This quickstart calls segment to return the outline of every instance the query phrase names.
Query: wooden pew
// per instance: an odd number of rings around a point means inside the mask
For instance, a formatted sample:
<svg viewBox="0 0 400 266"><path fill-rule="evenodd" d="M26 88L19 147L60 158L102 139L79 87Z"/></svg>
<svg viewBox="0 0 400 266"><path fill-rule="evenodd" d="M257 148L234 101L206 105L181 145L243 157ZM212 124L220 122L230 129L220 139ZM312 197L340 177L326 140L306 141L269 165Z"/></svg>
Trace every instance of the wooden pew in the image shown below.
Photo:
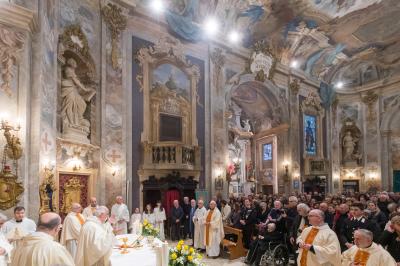
<svg viewBox="0 0 400 266"><path fill-rule="evenodd" d="M232 234L237 236L237 241L235 242L225 239L221 242L223 249L224 247L228 249L229 259L231 260L239 258L247 255L247 249L244 248L242 240L243 240L243 235L242 230L238 229L225 225L224 226L224 233L227 234Z"/></svg>

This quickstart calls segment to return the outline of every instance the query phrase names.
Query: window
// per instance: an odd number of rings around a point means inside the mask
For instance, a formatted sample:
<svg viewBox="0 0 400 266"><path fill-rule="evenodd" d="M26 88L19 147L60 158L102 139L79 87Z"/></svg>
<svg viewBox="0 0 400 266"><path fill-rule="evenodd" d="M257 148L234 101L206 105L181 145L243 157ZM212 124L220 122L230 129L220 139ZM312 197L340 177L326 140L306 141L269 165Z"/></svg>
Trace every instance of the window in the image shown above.
<svg viewBox="0 0 400 266"><path fill-rule="evenodd" d="M316 122L316 116L310 115L304 115L304 125L303 123L304 131L304 137L305 151L307 155L310 155L315 156L317 151L316 146L316 135L317 137L316 131L317 127Z"/></svg>
<svg viewBox="0 0 400 266"><path fill-rule="evenodd" d="M271 161L272 159L272 143L268 143L263 145L263 161Z"/></svg>

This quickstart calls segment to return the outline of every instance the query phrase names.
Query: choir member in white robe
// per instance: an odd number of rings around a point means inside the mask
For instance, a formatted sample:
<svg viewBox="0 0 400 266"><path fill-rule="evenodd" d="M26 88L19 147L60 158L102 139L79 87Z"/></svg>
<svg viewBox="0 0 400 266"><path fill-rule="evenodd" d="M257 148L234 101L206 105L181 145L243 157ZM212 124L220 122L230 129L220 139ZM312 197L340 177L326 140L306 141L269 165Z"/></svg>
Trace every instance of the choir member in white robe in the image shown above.
<svg viewBox="0 0 400 266"><path fill-rule="evenodd" d="M164 222L166 219L165 209L162 205L160 201L157 202L157 207L154 208L155 223L155 227L159 230L159 236L160 240L164 241L165 240L164 227Z"/></svg>
<svg viewBox="0 0 400 266"><path fill-rule="evenodd" d="M342 266L351 266L355 265L370 266L397 266L396 262L392 256L381 246L373 243L373 233L368 230L364 229L359 229L354 232L354 245L349 249L342 253Z"/></svg>
<svg viewBox="0 0 400 266"><path fill-rule="evenodd" d="M335 232L330 229L328 225L324 223L324 213L320 210L316 209L310 211L308 215L309 222L312 226L305 228L296 241L299 247L299 255L297 259L297 265L302 266L337 266L341 265L341 260L340 245Z"/></svg>
<svg viewBox="0 0 400 266"><path fill-rule="evenodd" d="M199 200L198 203L198 207L195 211L194 216L193 214L194 232L194 237L193 244L195 249L199 249L203 250L205 249L204 236L204 224L203 220L205 219L205 215L207 211L205 207L204 208L204 204L203 200Z"/></svg>
<svg viewBox="0 0 400 266"><path fill-rule="evenodd" d="M4 223L1 229L3 233L11 244L16 248L18 242L22 237L34 232L36 229L36 225L34 221L26 217L25 216L25 210L23 206L18 206L14 208L14 218Z"/></svg>
<svg viewBox="0 0 400 266"><path fill-rule="evenodd" d="M55 213L45 213L40 216L37 231L25 236L20 242L17 249L15 251L12 256L11 266L53 266L57 265L70 266L75 266L73 259L67 250L60 244L53 240L58 234L61 227L61 219L59 215Z"/></svg>
<svg viewBox="0 0 400 266"><path fill-rule="evenodd" d="M93 213L96 209L98 207L97 203L97 199L94 197L92 197L90 198L90 202L89 206L88 206L83 210L82 215L86 218L93 216Z"/></svg>
<svg viewBox="0 0 400 266"><path fill-rule="evenodd" d="M154 226L155 226L155 216L153 212L153 210L151 204L147 204L146 207L146 208L142 215L142 222L146 221Z"/></svg>
<svg viewBox="0 0 400 266"><path fill-rule="evenodd" d="M8 241L4 234L0 231L0 266L7 266L10 262L11 256L11 252L13 248L13 247ZM4 215L0 213L0 228L1 230L2 225L7 221L7 217Z"/></svg>
<svg viewBox="0 0 400 266"><path fill-rule="evenodd" d="M78 249L75 261L76 266L105 266L109 265L109 257L111 256L113 245L115 238L111 227L107 222L109 211L107 207L103 206L99 206L94 213L94 216L88 218L82 228L80 236L78 240Z"/></svg>
<svg viewBox="0 0 400 266"><path fill-rule="evenodd" d="M82 209L80 204L76 203L72 203L72 211L65 217L62 229L60 243L65 246L70 253L73 258L77 257L76 256L77 246L77 242L80 234L81 228L84 224L85 220L82 214L80 213Z"/></svg>
<svg viewBox="0 0 400 266"><path fill-rule="evenodd" d="M130 224L131 234L138 235L142 234L141 233L141 226L142 216L139 208L135 208L134 212L131 217L130 222Z"/></svg>
<svg viewBox="0 0 400 266"><path fill-rule="evenodd" d="M123 202L123 200L122 196L117 196L116 199L116 204L113 205L111 211L111 220L113 224L114 228L114 232L115 231L117 235L123 234L127 234L127 224L129 221L129 211L127 207Z"/></svg>
<svg viewBox="0 0 400 266"><path fill-rule="evenodd" d="M224 237L224 231L223 227L222 216L220 212L216 206L216 202L212 200L209 205L210 209L206 213L203 219L204 227L204 241L206 248L206 254L210 257L218 257L220 253L220 243Z"/></svg>

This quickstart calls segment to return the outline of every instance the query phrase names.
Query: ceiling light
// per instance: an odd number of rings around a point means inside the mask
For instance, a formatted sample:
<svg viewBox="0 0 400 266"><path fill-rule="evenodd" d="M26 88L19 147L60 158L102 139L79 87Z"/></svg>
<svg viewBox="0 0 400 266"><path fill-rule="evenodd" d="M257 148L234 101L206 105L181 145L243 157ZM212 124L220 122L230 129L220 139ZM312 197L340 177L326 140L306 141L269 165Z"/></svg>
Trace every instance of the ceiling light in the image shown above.
<svg viewBox="0 0 400 266"><path fill-rule="evenodd" d="M209 36L213 36L218 32L219 28L219 24L217 20L215 18L211 17L207 19L206 20L204 24L204 29L205 33Z"/></svg>
<svg viewBox="0 0 400 266"><path fill-rule="evenodd" d="M291 60L290 67L293 68L297 68L299 63L298 62L297 60L293 60L292 62Z"/></svg>
<svg viewBox="0 0 400 266"><path fill-rule="evenodd" d="M240 39L240 34L238 32L234 30L235 31L231 31L228 36L229 41L232 43L238 43Z"/></svg>
<svg viewBox="0 0 400 266"><path fill-rule="evenodd" d="M154 12L159 13L161 13L164 9L164 4L162 0L152 0L150 4L150 6Z"/></svg>
<svg viewBox="0 0 400 266"><path fill-rule="evenodd" d="M340 81L336 83L335 87L340 89L343 88L344 84L344 83Z"/></svg>

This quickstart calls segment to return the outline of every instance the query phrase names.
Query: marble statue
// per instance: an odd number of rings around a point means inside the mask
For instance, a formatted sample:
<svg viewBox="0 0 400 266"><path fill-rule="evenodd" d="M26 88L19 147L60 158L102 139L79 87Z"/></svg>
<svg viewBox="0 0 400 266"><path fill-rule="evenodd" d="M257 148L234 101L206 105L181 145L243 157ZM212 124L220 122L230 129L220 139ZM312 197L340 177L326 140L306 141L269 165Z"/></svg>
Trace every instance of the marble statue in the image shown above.
<svg viewBox="0 0 400 266"><path fill-rule="evenodd" d="M62 110L61 111L63 121L63 125L64 133L66 133L70 128L86 133L86 138L90 131L90 121L84 118L84 114L86 110L87 106L87 102L89 102L96 93L95 89L91 88L86 88L81 82L77 76L75 71L77 66L76 60L69 58L64 68L64 74L61 83Z"/></svg>
<svg viewBox="0 0 400 266"><path fill-rule="evenodd" d="M251 132L251 128L250 124L249 119L245 119L247 120L244 120L244 128L243 126L244 131L249 132Z"/></svg>
<svg viewBox="0 0 400 266"><path fill-rule="evenodd" d="M343 144L343 159L349 161L349 160L353 160L353 156L355 148L357 141L357 139L352 137L350 130L349 132L348 130L343 138L342 146Z"/></svg>

